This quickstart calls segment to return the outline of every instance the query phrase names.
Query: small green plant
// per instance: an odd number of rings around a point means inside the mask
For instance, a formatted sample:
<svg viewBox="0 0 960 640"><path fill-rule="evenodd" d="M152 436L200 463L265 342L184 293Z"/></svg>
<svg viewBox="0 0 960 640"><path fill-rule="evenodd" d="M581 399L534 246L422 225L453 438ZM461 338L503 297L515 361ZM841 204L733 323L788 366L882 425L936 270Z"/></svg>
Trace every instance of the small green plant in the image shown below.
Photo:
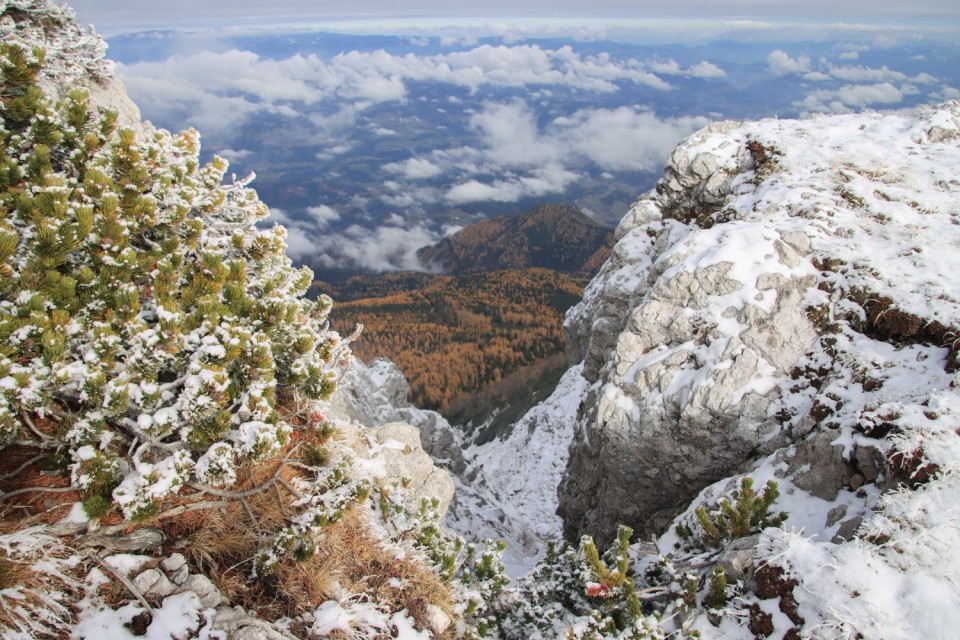
<svg viewBox="0 0 960 640"><path fill-rule="evenodd" d="M726 588L727 590L727 581L725 573L722 567L715 565L712 569L709 580L709 585L707 594L704 600L704 604L708 609L715 610L723 609L726 605L727 599Z"/></svg>
<svg viewBox="0 0 960 640"><path fill-rule="evenodd" d="M584 536L581 542L581 552L586 563L591 581L587 583L586 592L587 597L603 599L607 603L600 607L601 611L613 620L619 630L625 629L634 620L642 616L643 610L635 592L635 581L630 575L629 545L632 529L622 525L618 529L617 540L601 560L594 540L589 536Z"/></svg>
<svg viewBox="0 0 960 640"><path fill-rule="evenodd" d="M679 523L676 528L678 536L683 540L692 544L701 544L707 548L721 547L723 542L751 535L771 526L780 526L787 518L785 511L771 517L770 509L779 496L777 485L773 480L767 482L761 494L753 488L753 478L743 477L738 488L733 490L729 497L721 498L717 510L710 512L705 505L699 507L694 511L695 524Z"/></svg>
<svg viewBox="0 0 960 640"><path fill-rule="evenodd" d="M307 443L302 449L305 463L312 467L322 467L326 466L330 458L330 453L326 448Z"/></svg>
<svg viewBox="0 0 960 640"><path fill-rule="evenodd" d="M109 498L103 495L93 495L84 500L83 504L83 508L87 516L91 519L99 519L108 513L111 507L111 502Z"/></svg>

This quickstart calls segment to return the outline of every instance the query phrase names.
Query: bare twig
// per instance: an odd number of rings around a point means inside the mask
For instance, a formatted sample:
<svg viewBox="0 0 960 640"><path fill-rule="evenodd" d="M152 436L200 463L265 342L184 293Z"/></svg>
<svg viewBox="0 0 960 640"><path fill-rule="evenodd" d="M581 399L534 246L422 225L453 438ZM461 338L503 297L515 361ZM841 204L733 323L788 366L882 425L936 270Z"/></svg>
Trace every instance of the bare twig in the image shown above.
<svg viewBox="0 0 960 640"><path fill-rule="evenodd" d="M66 487L27 487L1 494L0 495L0 501L5 500L18 495L35 492L62 493L76 491L80 491L80 489L72 486Z"/></svg>
<svg viewBox="0 0 960 640"><path fill-rule="evenodd" d="M86 553L89 556L121 582L130 592L144 607L152 616L154 611L151 606L128 578L120 573L106 562L95 550L88 549Z"/></svg>
<svg viewBox="0 0 960 640"><path fill-rule="evenodd" d="M279 509L282 515L286 518L288 514L287 513L284 504L283 496L279 486L275 483L274 487L277 496L278 504Z"/></svg>
<svg viewBox="0 0 960 640"><path fill-rule="evenodd" d="M155 516L158 519L167 518L177 516L190 511L204 509L223 507L228 507L231 503L226 500L217 500L215 501L204 501L188 504L183 504L160 513Z"/></svg>
<svg viewBox="0 0 960 640"><path fill-rule="evenodd" d="M277 481L289 492L298 499L302 499L303 495L293 487L284 479L282 477L278 477Z"/></svg>
<svg viewBox="0 0 960 640"><path fill-rule="evenodd" d="M35 425L27 412L23 411L21 415L22 420L33 433L40 439L42 443L51 443L53 439L39 430Z"/></svg>
<svg viewBox="0 0 960 640"><path fill-rule="evenodd" d="M635 591L635 594L638 599L648 601L659 599L665 596L676 595L669 588L663 587L651 587Z"/></svg>
<svg viewBox="0 0 960 640"><path fill-rule="evenodd" d="M44 458L46 454L39 454L26 461L13 471L2 475L0 475L0 480L5 480L9 478L13 477L17 475L25 469L35 463Z"/></svg>
<svg viewBox="0 0 960 640"><path fill-rule="evenodd" d="M240 498L239 500L243 507L247 515L250 519L254 527L259 531L259 524L257 519L245 498Z"/></svg>

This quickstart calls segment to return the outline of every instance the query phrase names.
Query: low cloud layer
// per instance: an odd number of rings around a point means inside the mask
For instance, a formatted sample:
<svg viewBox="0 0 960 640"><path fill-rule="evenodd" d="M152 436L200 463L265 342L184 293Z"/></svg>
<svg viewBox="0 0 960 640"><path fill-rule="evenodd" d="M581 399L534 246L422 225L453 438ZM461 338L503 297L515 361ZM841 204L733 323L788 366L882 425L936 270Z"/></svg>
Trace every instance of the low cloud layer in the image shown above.
<svg viewBox="0 0 960 640"><path fill-rule="evenodd" d="M795 112L840 112L869 108L897 108L920 95L950 97L958 91L936 77L888 56L889 64L877 63L880 44L755 46L753 66L724 57L723 51L634 48L619 56L600 52L598 45L549 46L504 40L502 44L402 40L391 41L399 53L370 49L349 51L327 58L312 54L275 58L216 45L217 50L171 56L166 60L119 65L131 95L152 119L170 127L196 126L231 160L245 166L257 160L269 163L270 192L280 205L273 218L288 227L291 257L324 266L363 266L377 270L417 268L416 250L441 238L441 223L508 209L497 205L572 194L618 203L640 174L658 174L668 154L682 138L708 123L708 117L688 114L712 107L710 118L753 117L737 110L791 108ZM753 100L737 93L757 82L758 65L764 80L775 79L793 93ZM739 28L761 29L753 23Z"/></svg>
<svg viewBox="0 0 960 640"><path fill-rule="evenodd" d="M376 271L423 270L416 255L417 249L437 243L443 236L422 225L406 227L402 218L398 216L388 219L384 225L376 228L368 228L355 224L341 231L329 231L328 222L339 218L339 214L329 206L310 207L311 218L294 218L279 208L271 208L271 217L266 221L283 225L287 230L288 255L294 260L328 268L361 267Z"/></svg>
<svg viewBox="0 0 960 640"><path fill-rule="evenodd" d="M475 93L485 88L559 87L601 93L617 92L619 82L668 91L672 86L637 60L615 60L608 56L586 56L567 46L547 50L536 45L499 46L483 45L471 49L437 55L395 55L382 51L350 51L325 60L313 54L277 60L264 58L250 51L203 52L185 56L174 56L159 62L140 62L120 66L120 72L135 100L183 118L191 125L207 131L237 126L258 113L292 117L323 101L339 101L353 106L320 118L318 125L335 127L350 126L350 117L370 104L405 100L408 96L407 82L427 81L444 83ZM723 77L723 70L705 61L677 73L699 77Z"/></svg>

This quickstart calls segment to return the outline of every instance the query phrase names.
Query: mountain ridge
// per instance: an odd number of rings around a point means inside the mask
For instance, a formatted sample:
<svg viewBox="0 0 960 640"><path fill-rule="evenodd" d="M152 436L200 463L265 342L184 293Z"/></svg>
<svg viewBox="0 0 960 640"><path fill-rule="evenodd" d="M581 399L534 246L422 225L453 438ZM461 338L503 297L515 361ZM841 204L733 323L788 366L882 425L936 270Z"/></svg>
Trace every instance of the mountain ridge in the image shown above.
<svg viewBox="0 0 960 640"><path fill-rule="evenodd" d="M449 236L432 246L421 249L417 255L427 269L432 267L453 275L503 269L544 268L588 278L597 270L607 256L612 242L612 230L594 221L577 208L561 204L537 206L518 214L485 219L468 226Z"/></svg>

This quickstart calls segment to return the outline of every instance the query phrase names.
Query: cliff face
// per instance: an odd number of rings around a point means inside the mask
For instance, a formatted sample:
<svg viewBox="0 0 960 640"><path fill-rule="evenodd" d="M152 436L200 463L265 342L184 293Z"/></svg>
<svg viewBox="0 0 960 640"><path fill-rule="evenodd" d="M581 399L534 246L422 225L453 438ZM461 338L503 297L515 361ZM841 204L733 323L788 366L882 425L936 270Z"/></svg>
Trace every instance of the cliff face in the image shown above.
<svg viewBox="0 0 960 640"><path fill-rule="evenodd" d="M950 384L960 292L953 277L960 238L956 218L960 197L955 170L960 160L957 138L960 105L951 103L912 115L841 116L811 120L713 124L685 141L673 153L657 189L639 200L620 224L611 259L587 289L584 301L567 315L568 351L584 362L584 377L593 384L582 403L568 465L558 496L567 538L589 532L609 540L618 521L648 533L659 532L703 488L782 448L783 474L822 498L832 499L852 478L889 479L889 442L861 437L866 416L883 416L883 404L909 394L916 402ZM930 374L904 387L895 385L903 359L922 358ZM801 470L800 458L813 464L813 470ZM825 473L830 478L819 484L812 479ZM845 448L830 443L850 439Z"/></svg>

